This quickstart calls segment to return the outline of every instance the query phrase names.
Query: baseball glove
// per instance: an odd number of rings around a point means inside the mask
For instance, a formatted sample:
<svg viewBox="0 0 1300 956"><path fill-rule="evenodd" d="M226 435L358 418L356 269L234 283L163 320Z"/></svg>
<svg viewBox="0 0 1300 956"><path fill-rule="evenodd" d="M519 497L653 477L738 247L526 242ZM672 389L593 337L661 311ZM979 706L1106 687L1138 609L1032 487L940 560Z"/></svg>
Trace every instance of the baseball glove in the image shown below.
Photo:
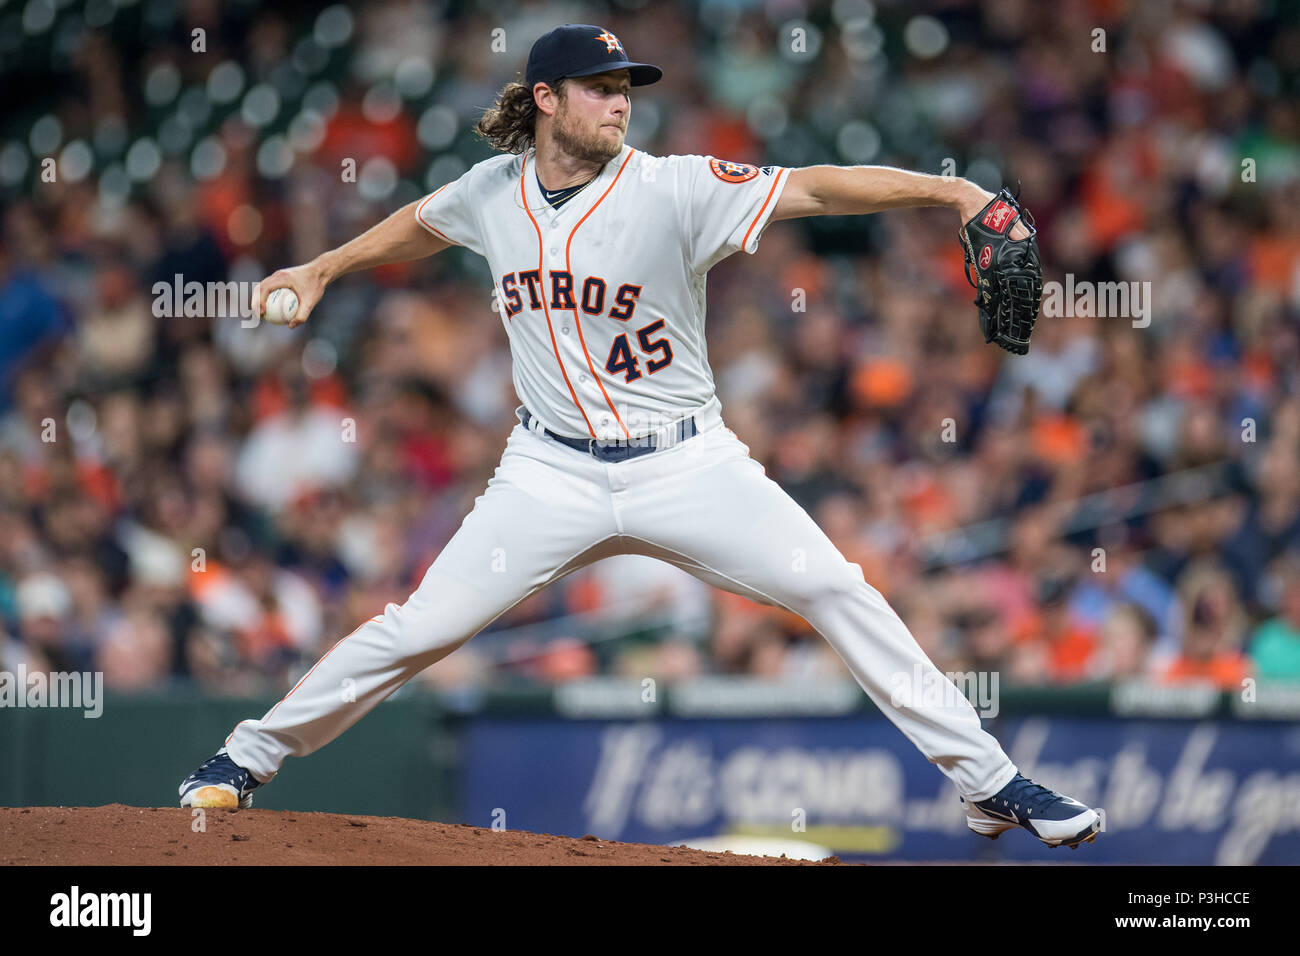
<svg viewBox="0 0 1300 956"><path fill-rule="evenodd" d="M964 249L966 277L978 293L974 303L978 307L980 328L986 339L1013 354L1026 355L1039 311L1042 293L1042 270L1033 219L1008 190L1004 188L981 211L963 225L959 233ZM1030 235L1014 241L1009 236L1016 221L1021 221Z"/></svg>

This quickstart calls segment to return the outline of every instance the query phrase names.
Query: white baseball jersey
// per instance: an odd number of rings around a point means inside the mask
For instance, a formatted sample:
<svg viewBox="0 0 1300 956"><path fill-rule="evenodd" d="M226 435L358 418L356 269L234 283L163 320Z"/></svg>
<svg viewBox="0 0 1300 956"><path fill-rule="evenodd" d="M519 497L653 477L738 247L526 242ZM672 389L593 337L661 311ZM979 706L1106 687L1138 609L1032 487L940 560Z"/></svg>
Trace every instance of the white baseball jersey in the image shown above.
<svg viewBox="0 0 1300 956"><path fill-rule="evenodd" d="M705 348L705 274L712 265L740 248L752 254L778 200L790 170L747 166L696 155L653 157L626 146L589 185L555 210L540 196L532 152L485 160L417 205L419 221L434 234L484 255L492 267L513 355L515 388L532 415L557 434L578 438L660 438L672 422L694 414L698 432L678 444L610 463L518 424L485 491L404 604L392 603L333 646L265 716L239 723L227 740L229 757L263 783L274 777L288 756L309 754L335 738L415 674L438 661L518 603L576 570L613 555L638 554L667 562L716 587L794 611L826 637L864 691L969 800L987 800L1015 776L1016 769L953 683L938 671L889 605L801 507L770 477L722 420ZM936 701L930 689L947 688Z"/></svg>
<svg viewBox="0 0 1300 956"><path fill-rule="evenodd" d="M434 235L484 256L491 267L513 358L513 381L520 400L542 424L559 435L609 440L643 437L693 413L715 418L720 413L705 343L706 272L737 249L754 253L788 178L789 168L751 166L698 155L651 156L626 144L587 187L556 209L545 200L538 186L534 151L489 157L424 199L417 207L417 220Z"/></svg>

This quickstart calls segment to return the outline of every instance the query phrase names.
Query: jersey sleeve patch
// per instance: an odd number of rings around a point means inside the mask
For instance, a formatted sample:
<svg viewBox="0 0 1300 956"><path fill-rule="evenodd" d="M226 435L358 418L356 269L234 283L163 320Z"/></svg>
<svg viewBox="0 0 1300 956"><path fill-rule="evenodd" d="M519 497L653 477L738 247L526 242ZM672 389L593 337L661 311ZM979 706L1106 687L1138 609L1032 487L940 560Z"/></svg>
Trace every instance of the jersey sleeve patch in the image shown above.
<svg viewBox="0 0 1300 956"><path fill-rule="evenodd" d="M720 180L727 183L737 184L745 182L757 176L760 171L758 167L752 165L720 160L713 157L710 161L710 168L714 175Z"/></svg>

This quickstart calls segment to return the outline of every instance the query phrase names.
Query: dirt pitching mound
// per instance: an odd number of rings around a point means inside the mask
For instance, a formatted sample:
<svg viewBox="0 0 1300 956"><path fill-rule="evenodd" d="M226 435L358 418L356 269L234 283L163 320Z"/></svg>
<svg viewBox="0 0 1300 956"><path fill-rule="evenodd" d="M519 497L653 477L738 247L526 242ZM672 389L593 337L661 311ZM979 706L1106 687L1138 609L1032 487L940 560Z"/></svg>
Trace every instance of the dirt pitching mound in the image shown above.
<svg viewBox="0 0 1300 956"><path fill-rule="evenodd" d="M600 840L590 836L580 839L519 831L502 831L417 820L269 810L205 811L202 831L191 811L178 808L142 808L113 804L99 807L58 807L0 808L0 866L27 865L507 865L838 865L835 856L819 863Z"/></svg>

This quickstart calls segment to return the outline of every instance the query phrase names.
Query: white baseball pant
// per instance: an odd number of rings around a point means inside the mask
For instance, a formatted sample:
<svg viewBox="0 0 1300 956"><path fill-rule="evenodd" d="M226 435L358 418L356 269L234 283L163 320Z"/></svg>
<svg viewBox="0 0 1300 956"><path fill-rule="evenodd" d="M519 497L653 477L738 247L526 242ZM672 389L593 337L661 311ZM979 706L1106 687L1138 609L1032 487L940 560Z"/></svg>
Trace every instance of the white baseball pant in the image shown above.
<svg viewBox="0 0 1300 956"><path fill-rule="evenodd" d="M712 585L801 615L827 640L874 703L969 800L992 797L1017 771L996 740L981 727L977 712L932 663L879 592L864 581L860 566L847 561L811 518L765 471L721 420L716 399L697 418L701 433L673 447L609 465L518 424L510 435L501 462L475 506L404 604L393 604L335 644L264 718L240 722L226 741L230 757L264 783L275 775L287 757L308 755L334 739L420 671L442 659L518 602L592 561L618 553L640 553L666 560ZM891 690L920 674L923 687L945 687L951 694L915 693L905 706L894 706Z"/></svg>

